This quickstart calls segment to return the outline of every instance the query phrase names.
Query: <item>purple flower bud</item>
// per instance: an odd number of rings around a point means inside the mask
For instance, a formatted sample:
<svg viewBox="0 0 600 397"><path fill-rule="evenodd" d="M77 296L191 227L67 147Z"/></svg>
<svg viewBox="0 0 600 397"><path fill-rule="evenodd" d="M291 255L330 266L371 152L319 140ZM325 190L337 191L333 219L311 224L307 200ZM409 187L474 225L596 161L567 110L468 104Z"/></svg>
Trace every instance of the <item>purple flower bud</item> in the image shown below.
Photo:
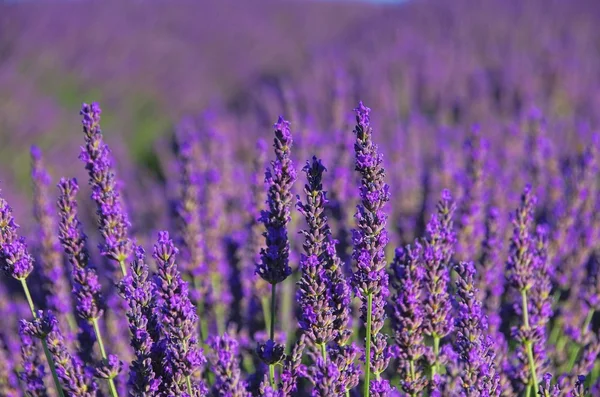
<svg viewBox="0 0 600 397"><path fill-rule="evenodd" d="M41 358L42 353L40 347L32 337L25 332L25 326L21 324L19 331L21 342L22 369L19 374L19 377L25 386L27 395L33 397L44 397L48 396L44 382L45 371L44 367L44 363ZM18 396L16 391L12 392L5 390L0 385L0 391L2 395L11 396ZM4 385L7 389L9 385Z"/></svg>
<svg viewBox="0 0 600 397"><path fill-rule="evenodd" d="M290 157L290 150L293 143L289 126L289 122L280 117L278 121L274 126L275 131L274 146L276 158L271 164L271 168L266 170L265 179L268 186L268 193L267 202L268 210L262 212L261 219L266 229L265 235L266 247L261 250L261 261L257 264L256 273L269 283L276 284L286 279L292 273L289 264L289 253L290 249L287 231L287 226L291 220L290 210L292 195L291 189L297 175Z"/></svg>
<svg viewBox="0 0 600 397"><path fill-rule="evenodd" d="M249 397L250 393L246 390L247 388L246 382L242 380L240 371L239 346L237 340L226 334L221 337L214 337L209 343L212 349L212 353L210 358L216 378L215 382L212 388L212 393L216 396L245 397Z"/></svg>
<svg viewBox="0 0 600 397"><path fill-rule="evenodd" d="M79 158L84 162L90 178L89 182L92 189L92 198L95 202L97 207L98 223L104 242L101 246L101 253L120 266L115 266L117 280L121 278L120 272L126 274L126 263L132 252L132 244L128 235L130 224L123 205L116 179L109 147L104 143L102 132L100 128L100 119L101 109L97 103L89 104L83 103L80 113L81 114L85 143Z"/></svg>

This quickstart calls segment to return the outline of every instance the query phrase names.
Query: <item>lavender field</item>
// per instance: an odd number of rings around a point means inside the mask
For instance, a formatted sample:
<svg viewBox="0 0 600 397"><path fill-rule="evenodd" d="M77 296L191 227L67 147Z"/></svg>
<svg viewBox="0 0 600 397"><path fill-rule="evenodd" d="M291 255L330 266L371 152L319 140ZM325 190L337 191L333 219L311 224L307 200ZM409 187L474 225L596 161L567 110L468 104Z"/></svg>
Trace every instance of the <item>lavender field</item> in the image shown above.
<svg viewBox="0 0 600 397"><path fill-rule="evenodd" d="M600 3L590 0L469 1L415 0L401 4L301 1L113 1L0 3L0 268L0 397L342 396L477 397L503 396L600 397Z"/></svg>

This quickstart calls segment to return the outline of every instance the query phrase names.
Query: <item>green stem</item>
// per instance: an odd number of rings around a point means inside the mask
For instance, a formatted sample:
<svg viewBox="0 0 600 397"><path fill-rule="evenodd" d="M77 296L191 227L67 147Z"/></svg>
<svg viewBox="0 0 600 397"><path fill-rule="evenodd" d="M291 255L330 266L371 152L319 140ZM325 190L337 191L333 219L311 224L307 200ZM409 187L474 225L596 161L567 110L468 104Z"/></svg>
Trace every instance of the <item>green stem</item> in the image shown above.
<svg viewBox="0 0 600 397"><path fill-rule="evenodd" d="M65 397L64 393L59 381L54 361L49 351L46 339L42 337L41 341L42 341L43 348L53 379L55 386L60 397ZM34 319L38 318L37 314L30 292L25 279L21 279L21 284L25 294L31 312Z"/></svg>
<svg viewBox="0 0 600 397"><path fill-rule="evenodd" d="M270 324L271 318L269 302L267 297L262 297L261 302L263 313L264 318L265 326L267 330L270 330Z"/></svg>
<svg viewBox="0 0 600 397"><path fill-rule="evenodd" d="M126 267L125 262L124 260L119 260L120 269L121 269L123 277L126 277L127 275L127 271Z"/></svg>
<svg viewBox="0 0 600 397"><path fill-rule="evenodd" d="M531 341L527 340L525 343L530 368L531 376L531 380L533 384L533 389L536 396L539 394L539 387L537 378L535 362L533 354L533 349ZM521 290L522 302L522 308L524 325L525 329L529 329L530 327L529 323L528 310L527 293L524 289L522 292Z"/></svg>
<svg viewBox="0 0 600 397"><path fill-rule="evenodd" d="M92 319L92 323L98 344L99 348L100 348L101 356L105 362L108 358L104 345L102 336L98 322L98 319ZM114 382L113 378L107 379L109 385L110 393L112 397L118 397L118 395Z"/></svg>
<svg viewBox="0 0 600 397"><path fill-rule="evenodd" d="M433 364L431 369L432 371L432 379L434 378L437 373L437 368L439 352L440 344L440 337L435 335L433 337L433 341L434 347L433 345L434 360L435 360Z"/></svg>
<svg viewBox="0 0 600 397"><path fill-rule="evenodd" d="M274 343L275 339L275 330L276 308L276 284L271 284L272 287L271 292L271 308L270 312L271 316L270 324L270 338ZM277 387L275 383L275 368L274 364L269 364L269 372L271 386L275 391Z"/></svg>
<svg viewBox="0 0 600 397"><path fill-rule="evenodd" d="M367 312L366 335L366 352L365 356L366 360L365 367L365 375L364 392L364 396L368 397L370 394L370 376L371 368L370 370L371 356L371 333L372 311L372 293L367 294Z"/></svg>
<svg viewBox="0 0 600 397"><path fill-rule="evenodd" d="M415 364L413 360L411 360L409 361L410 371L410 379L413 383L416 379L416 373ZM412 392L411 395L411 397L416 397L416 392Z"/></svg>
<svg viewBox="0 0 600 397"><path fill-rule="evenodd" d="M326 344L324 343L320 345L322 357L323 357L324 363L328 362L327 361L327 359Z"/></svg>
<svg viewBox="0 0 600 397"><path fill-rule="evenodd" d="M530 397L531 395L532 385L527 385L525 391L525 397Z"/></svg>
<svg viewBox="0 0 600 397"><path fill-rule="evenodd" d="M223 335L225 331L225 317L224 308L221 303L215 303L215 317L217 325L217 328L219 335ZM219 273L213 273L211 277L212 288L214 292L215 296L220 296L221 286L221 278Z"/></svg>

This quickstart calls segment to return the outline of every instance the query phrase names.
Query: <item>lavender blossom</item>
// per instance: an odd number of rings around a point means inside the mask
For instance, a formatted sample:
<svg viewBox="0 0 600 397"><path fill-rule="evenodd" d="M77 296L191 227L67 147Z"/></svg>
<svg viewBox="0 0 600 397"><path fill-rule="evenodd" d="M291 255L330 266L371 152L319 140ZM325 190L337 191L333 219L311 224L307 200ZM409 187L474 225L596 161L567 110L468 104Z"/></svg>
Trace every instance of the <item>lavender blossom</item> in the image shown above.
<svg viewBox="0 0 600 397"><path fill-rule="evenodd" d="M545 397L557 397L561 396L561 388L557 385L552 385L552 374L547 373L543 376L543 380L539 386L539 395Z"/></svg>
<svg viewBox="0 0 600 397"><path fill-rule="evenodd" d="M101 109L97 103L88 104L84 103L81 109L82 122L85 141L85 145L82 149L80 159L85 163L85 167L88 172L92 189L92 199L96 202L99 227L104 241L100 248L103 255L118 263L123 277L127 272L126 264L132 253L132 244L128 235L130 224L122 203L109 148L104 142L100 124ZM117 280L122 277L115 274Z"/></svg>
<svg viewBox="0 0 600 397"><path fill-rule="evenodd" d="M29 254L24 238L19 236L17 232L18 226L15 222L12 213L12 209L4 199L0 196L0 265L6 275L20 281L24 281L33 270L33 257Z"/></svg>
<svg viewBox="0 0 600 397"><path fill-rule="evenodd" d="M200 204L201 182L201 175L197 163L197 158L202 155L199 151L199 144L195 136L187 131L187 123L180 125L177 136L178 140L178 148L177 153L180 170L180 195L176 207L177 218L182 249L182 258L184 263L183 270L191 275L193 281L192 298L200 308L206 303L209 286L206 277L207 272L204 253L205 249L202 229Z"/></svg>
<svg viewBox="0 0 600 397"><path fill-rule="evenodd" d="M306 375L306 369L302 363L302 358L306 343L303 334L293 347L291 355L286 358L284 362L278 391L280 391L282 396L288 396L293 394L297 390L298 384L298 379Z"/></svg>
<svg viewBox="0 0 600 397"><path fill-rule="evenodd" d="M289 122L280 117L278 121L274 126L275 132L274 144L276 160L272 161L271 166L265 173L265 181L268 186L267 206L269 210L261 212L261 220L267 230L264 235L266 242L266 248L261 249L261 261L257 264L256 273L272 285L280 283L286 279L291 273L291 269L289 265L289 253L290 249L287 228L291 218L290 209L292 198L291 188L296 178L296 172L289 154L293 141L289 126Z"/></svg>
<svg viewBox="0 0 600 397"><path fill-rule="evenodd" d="M424 287L426 293L424 307L425 315L423 325L424 334L433 337L433 352L431 365L433 374L436 374L441 363L440 342L453 331L452 307L448 289L450 278L450 261L453 254L456 237L454 233L452 219L455 208L450 192L446 190L442 193L442 197L437 206L437 211L432 217L427 226L429 237L423 251L423 262L425 274Z"/></svg>
<svg viewBox="0 0 600 397"><path fill-rule="evenodd" d="M67 395L71 397L96 397L97 385L93 380L84 370L77 358L71 356L65 345L63 337L58 327L58 323L56 317L50 312L44 312L40 311L34 320L30 321L21 320L21 326L25 334L46 341L49 350L55 362L58 376L62 387Z"/></svg>
<svg viewBox="0 0 600 397"><path fill-rule="evenodd" d="M490 337L486 337L487 326L487 319L482 310L481 303L477 298L477 292L474 281L475 269L472 263L461 262L454 267L458 276L457 281L458 314L455 320L455 326L457 331L456 342L456 347L462 366L460 374L460 388L463 395L468 397L491 396L500 396L502 391L499 384L499 376L495 364L495 354L493 350L493 342Z"/></svg>
<svg viewBox="0 0 600 397"><path fill-rule="evenodd" d="M389 294L388 285L388 276L386 271L385 248L389 240L386 229L387 215L383 210L384 205L390 200L389 187L385 182L385 174L382 155L378 153L377 147L372 140L372 129L370 125L370 111L361 101L356 109L356 126L354 130L356 136L355 147L355 168L361 176L360 194L361 200L355 215L357 229L353 230L353 258L356 263L357 268L353 275L353 286L362 303L361 310L363 320L367 328L366 342L365 395L369 395L371 379L369 374L374 373L373 386L378 382L390 359L385 335L380 332L384 325L386 300Z"/></svg>
<svg viewBox="0 0 600 397"><path fill-rule="evenodd" d="M248 392L246 382L242 381L239 361L238 342L233 338L227 334L220 337L215 337L211 340L210 345L212 349L212 354L210 358L216 378L210 394L215 396L241 397L249 397L250 393Z"/></svg>
<svg viewBox="0 0 600 397"><path fill-rule="evenodd" d="M521 203L512 220L514 232L510 245L510 253L507 265L509 276L509 281L514 291L519 294L520 298L514 305L517 312L522 314L523 320L519 327L512 330L513 336L519 341L520 346L517 350L517 359L520 364L513 376L523 388L533 387L535 392L538 393L538 372L540 363L535 359L533 345L542 338L539 328L530 323L530 306L528 302L528 293L535 284L535 249L533 237L531 233L536 199L529 185L527 185L521 198Z"/></svg>
<svg viewBox="0 0 600 397"><path fill-rule="evenodd" d="M129 329L131 333L131 345L135 353L135 358L130 366L130 374L128 383L130 388L129 397L149 397L158 395L159 387L161 383L160 374L155 373L152 361L160 336L160 330L156 324L155 311L156 305L154 285L150 282L148 266L145 262L145 252L140 246L135 249L135 259L131 266L131 273L120 283L121 291L129 306L126 314L129 322Z"/></svg>
<svg viewBox="0 0 600 397"><path fill-rule="evenodd" d="M416 396L423 392L428 383L425 372L425 360L427 349L424 342L423 323L425 314L422 302L421 292L424 278L423 255L423 246L417 241L414 247L409 246L404 249L397 249L392 266L394 274L393 285L396 291L392 299L393 308L392 323L395 333L395 340L398 352L397 356L399 361L396 371L400 376L400 389L412 396Z"/></svg>
<svg viewBox="0 0 600 397"><path fill-rule="evenodd" d="M77 314L83 319L91 323L101 318L104 311L104 303L101 292L101 287L96 270L89 264L89 255L86 248L87 237L83 232L78 216L78 206L76 198L79 188L76 179L70 179L62 178L58 185L60 195L57 203L60 219L58 231L58 236L67 257L72 267L73 293L75 297Z"/></svg>
<svg viewBox="0 0 600 397"><path fill-rule="evenodd" d="M76 325L71 313L72 307L72 301L70 293L70 284L65 274L60 244L56 234L57 227L54 210L49 197L50 176L44 167L41 150L33 145L31 149L32 167L31 175L33 182L34 204L34 214L38 224L41 247L40 254L43 282L42 286L46 295L47 307L58 315L62 328L70 340L71 329Z"/></svg>
<svg viewBox="0 0 600 397"><path fill-rule="evenodd" d="M25 332L26 328L22 323L19 330L21 341L22 371L19 373L19 377L25 386L26 392L28 397L46 397L48 395L44 381L45 372L44 365L40 358L41 350L32 337ZM5 395L10 397L10 393Z"/></svg>
<svg viewBox="0 0 600 397"><path fill-rule="evenodd" d="M9 352L7 351L1 338L0 339L0 395L8 397L19 397L20 395L19 384L17 376L14 372L14 364L10 357ZM27 389L37 390L37 374L33 375L33 371L31 371L33 379L31 380L32 384L30 387L27 380L23 380L26 384ZM21 378L29 375L29 371L24 375L19 374ZM28 368L24 368L24 372L28 370Z"/></svg>
<svg viewBox="0 0 600 397"><path fill-rule="evenodd" d="M158 269L155 278L162 323L164 327L165 347L161 391L167 392L186 393L191 397L206 395L206 388L203 382L195 380L196 375L201 369L206 361L198 345L196 334L198 318L189 298L187 283L183 281L175 261L178 251L169 236L168 232L159 232L158 240L154 247L153 256L156 261Z"/></svg>

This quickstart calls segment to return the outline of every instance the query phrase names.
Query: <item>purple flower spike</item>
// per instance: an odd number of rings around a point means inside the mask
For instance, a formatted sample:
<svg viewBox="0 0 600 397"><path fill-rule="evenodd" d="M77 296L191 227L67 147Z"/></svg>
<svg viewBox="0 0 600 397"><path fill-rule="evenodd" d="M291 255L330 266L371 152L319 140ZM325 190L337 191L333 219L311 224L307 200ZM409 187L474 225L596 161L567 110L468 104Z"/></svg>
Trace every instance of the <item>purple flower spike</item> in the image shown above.
<svg viewBox="0 0 600 397"><path fill-rule="evenodd" d="M135 259L131 266L131 274L121 281L120 289L129 307L126 314L129 322L129 327L131 334L131 345L135 353L135 358L130 366L130 374L128 382L130 389L130 397L149 397L157 395L161 384L161 378L154 370L152 360L158 347L157 343L160 339L160 329L157 323L155 308L156 310L155 289L149 278L149 271L145 259L145 252L140 246L135 249Z"/></svg>
<svg viewBox="0 0 600 397"><path fill-rule="evenodd" d="M474 283L475 268L472 263L462 262L455 266L455 270L458 276L457 284L458 315L455 321L455 325L457 333L455 342L460 361L462 366L460 374L460 387L464 396L480 396L485 395L497 397L501 395L500 379L495 364L495 355L492 348L493 343L491 339L486 337L487 325L487 319L482 311L481 303L477 298L477 290Z"/></svg>
<svg viewBox="0 0 600 397"><path fill-rule="evenodd" d="M101 109L97 103L89 104L83 103L81 110L82 122L85 141L85 145L81 150L80 158L84 163L90 179L89 183L92 188L92 198L96 204L99 228L105 243L100 246L102 254L118 264L115 268L117 280L127 273L126 264L132 252L132 244L128 235L130 224L122 203L109 148L104 142L100 124ZM122 275L118 275L119 266Z"/></svg>
<svg viewBox="0 0 600 397"><path fill-rule="evenodd" d="M355 216L357 227L353 232L353 258L356 264L356 270L353 275L353 286L362 303L361 307L362 319L369 328L367 333L371 337L366 342L370 364L369 370L377 379L386 368L389 362L386 335L380 333L386 317L385 310L386 300L389 294L388 285L388 276L386 270L385 248L389 240L386 228L387 215L384 211L384 206L390 199L390 190L385 180L385 171L383 167L383 157L372 140L373 131L370 125L370 110L361 101L355 110L357 123L354 130L356 137L354 145L355 153L355 170L360 174L360 200ZM365 387L365 394L369 389L368 383Z"/></svg>
<svg viewBox="0 0 600 397"><path fill-rule="evenodd" d="M25 280L33 270L33 258L28 252L24 238L20 237L17 232L19 226L15 223L11 208L4 199L0 196L0 265L5 274L10 277L20 280Z"/></svg>
<svg viewBox="0 0 600 397"><path fill-rule="evenodd" d="M26 326L20 324L19 335L21 339L22 370L19 374L19 377L24 384L26 389L27 396L34 397L44 397L48 396L44 382L45 371L44 367L44 363L41 359L41 348L36 344L36 340L25 332ZM0 386L0 391L7 396L17 395L15 390L15 394L11 394L7 390L3 390Z"/></svg>
<svg viewBox="0 0 600 397"><path fill-rule="evenodd" d="M159 302L160 319L164 327L163 331L165 348L161 389L165 392L178 393L187 393L193 396L205 395L206 389L204 383L196 378L206 361L198 345L197 336L197 325L198 319L195 308L190 302L187 283L183 281L176 264L177 249L170 238L168 232L159 232L158 240L154 247L153 256L157 264L157 272L155 280Z"/></svg>
<svg viewBox="0 0 600 397"><path fill-rule="evenodd" d="M419 395L424 391L428 383L425 365L425 356L427 349L424 343L423 325L424 317L424 310L421 295L424 276L423 260L423 246L417 241L415 246L397 250L392 266L395 278L393 282L396 292L392 299L393 305L393 311L392 322L395 333L395 340L398 350L397 354L398 360L397 372L400 376L400 389L410 395Z"/></svg>
<svg viewBox="0 0 600 397"><path fill-rule="evenodd" d="M48 348L56 366L56 372L66 395L76 397L96 397L97 385L84 369L78 359L71 356L66 347L55 316L50 312L45 312L39 311L37 317L32 321L28 321L22 320L21 325L24 333L30 336L46 340Z"/></svg>
<svg viewBox="0 0 600 397"><path fill-rule="evenodd" d="M239 346L237 340L226 334L221 337L216 337L211 340L210 345L212 349L212 354L210 358L213 370L216 375L216 379L211 391L213 395L218 396L241 397L248 397L251 395L247 390L247 385L241 378L241 373L239 365Z"/></svg>
<svg viewBox="0 0 600 397"><path fill-rule="evenodd" d="M58 185L60 195L57 203L60 219L58 236L72 268L73 292L75 297L77 314L83 319L89 322L99 319L102 315L104 310L104 303L101 292L101 286L95 269L89 263L89 256L85 246L87 238L81 229L81 224L78 217L78 207L76 198L79 188L76 179L70 179L62 178Z"/></svg>
<svg viewBox="0 0 600 397"><path fill-rule="evenodd" d="M265 235L266 247L261 250L261 261L257 264L256 273L271 284L278 284L287 278L292 273L289 264L289 253L290 249L287 230L287 226L291 220L290 209L293 196L291 190L293 184L296 179L296 172L289 154L293 142L289 126L289 122L280 117L278 121L274 126L275 131L274 146L276 158L265 173L265 181L268 186L267 206L268 210L262 212L261 219L266 229Z"/></svg>
<svg viewBox="0 0 600 397"><path fill-rule="evenodd" d="M43 164L42 153L38 147L31 147L32 169L31 173L34 193L34 214L38 224L41 248L40 252L43 288L46 294L47 308L58 314L62 328L70 335L69 321L72 305L72 301L70 293L71 287L64 270L61 246L56 234L57 226L55 208L49 198L50 177Z"/></svg>

